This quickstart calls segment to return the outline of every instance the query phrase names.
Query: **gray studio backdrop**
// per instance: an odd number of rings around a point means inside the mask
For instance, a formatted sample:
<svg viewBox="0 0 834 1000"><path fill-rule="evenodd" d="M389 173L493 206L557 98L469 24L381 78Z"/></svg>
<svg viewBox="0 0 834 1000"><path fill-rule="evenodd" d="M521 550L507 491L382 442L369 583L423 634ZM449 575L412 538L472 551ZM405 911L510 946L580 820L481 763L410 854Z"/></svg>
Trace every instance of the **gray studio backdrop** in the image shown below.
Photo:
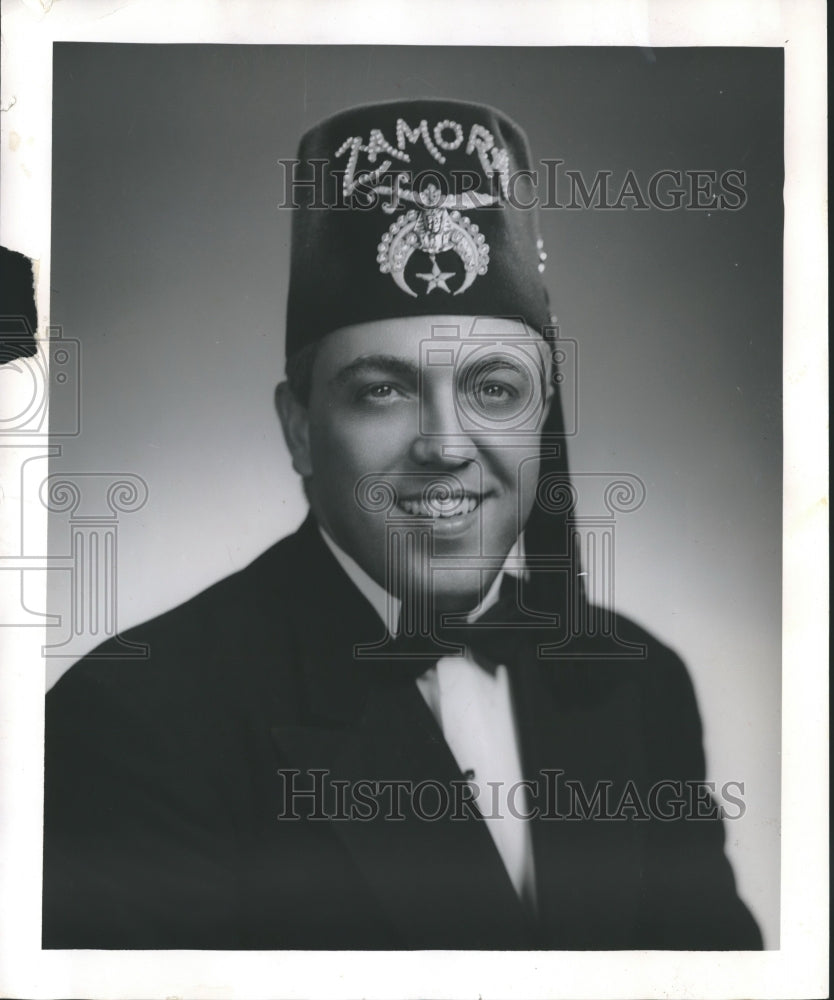
<svg viewBox="0 0 834 1000"><path fill-rule="evenodd" d="M294 156L299 135L317 120L354 103L428 95L492 103L520 122L529 135L534 160L557 159L591 183L598 171L611 171L612 201L630 169L642 189L661 170L744 170L744 204L739 208L643 209L627 198L622 209L547 209L542 214L549 290L562 335L578 345L579 424L568 450L573 471L630 472L646 485L646 503L617 522L616 604L680 652L691 668L703 714L710 777L744 782L745 815L726 824L740 890L763 925L767 947L779 947L779 879L781 448L782 61L781 50L189 46L57 44L54 50L54 111L51 323L79 347L80 434L62 438L49 473L103 473L78 480L94 493L114 477L135 476L148 487L146 503L118 513L114 580L120 629L167 609L243 565L302 520L306 508L272 409L273 386L282 377L290 218L282 209L282 159ZM103 621L71 630L71 509L50 519L50 612L60 617L48 666L50 682L102 637ZM75 420L73 394L54 394L50 421L56 435Z"/></svg>

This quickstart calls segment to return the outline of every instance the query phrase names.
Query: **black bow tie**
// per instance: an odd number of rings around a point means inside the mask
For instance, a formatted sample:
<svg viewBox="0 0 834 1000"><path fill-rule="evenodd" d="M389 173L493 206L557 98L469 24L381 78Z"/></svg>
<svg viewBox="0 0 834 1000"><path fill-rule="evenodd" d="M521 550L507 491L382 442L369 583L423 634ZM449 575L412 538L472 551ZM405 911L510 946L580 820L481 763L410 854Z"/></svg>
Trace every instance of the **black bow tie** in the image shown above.
<svg viewBox="0 0 834 1000"><path fill-rule="evenodd" d="M559 623L554 618L535 614L523 608L519 579L505 573L498 601L474 622L467 622L464 615L447 613L436 616L431 627L420 631L403 632L376 647L372 658L390 676L414 678L436 664L442 657L470 654L484 669L493 672L498 665L514 666L525 657L535 654L539 644L556 642L560 636Z"/></svg>

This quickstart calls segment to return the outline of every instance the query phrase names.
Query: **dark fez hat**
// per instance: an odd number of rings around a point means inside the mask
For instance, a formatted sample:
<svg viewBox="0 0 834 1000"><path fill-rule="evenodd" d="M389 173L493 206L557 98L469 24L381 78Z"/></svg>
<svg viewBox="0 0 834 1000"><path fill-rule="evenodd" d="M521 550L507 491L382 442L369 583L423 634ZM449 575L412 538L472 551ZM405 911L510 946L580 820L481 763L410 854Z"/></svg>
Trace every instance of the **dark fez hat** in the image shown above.
<svg viewBox="0 0 834 1000"><path fill-rule="evenodd" d="M337 114L309 130L301 140L297 164L286 165L288 202L294 205L286 342L288 358L339 327L392 317L435 315L492 316L522 319L539 334L550 321L547 295L541 276L545 256L539 234L527 139L521 129L501 112L487 106L446 100L417 100L356 107Z"/></svg>

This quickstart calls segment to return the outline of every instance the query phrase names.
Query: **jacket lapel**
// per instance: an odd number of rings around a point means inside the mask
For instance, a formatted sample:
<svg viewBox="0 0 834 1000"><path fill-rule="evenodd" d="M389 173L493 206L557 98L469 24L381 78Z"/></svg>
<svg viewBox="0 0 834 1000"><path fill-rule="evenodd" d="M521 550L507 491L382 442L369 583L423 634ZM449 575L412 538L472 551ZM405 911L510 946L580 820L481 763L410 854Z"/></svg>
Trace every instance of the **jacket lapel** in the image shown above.
<svg viewBox="0 0 834 1000"><path fill-rule="evenodd" d="M377 641L385 631L382 623L327 550L311 521L300 530L304 553L303 570L293 602L307 708L302 724L272 726L272 735L282 766L301 770L325 769L325 806L333 834L342 842L388 919L399 928L405 948L523 948L531 945L530 930L523 910L485 824L464 808L455 809L455 783L460 790L463 778L439 728L413 680L395 677L396 663L368 665L354 658L354 645ZM353 804L362 818L347 819L334 794L339 782L347 791L347 813ZM375 790L375 805L368 804L368 788ZM401 783L398 803L392 782ZM365 804L355 802L357 792L365 797Z"/></svg>

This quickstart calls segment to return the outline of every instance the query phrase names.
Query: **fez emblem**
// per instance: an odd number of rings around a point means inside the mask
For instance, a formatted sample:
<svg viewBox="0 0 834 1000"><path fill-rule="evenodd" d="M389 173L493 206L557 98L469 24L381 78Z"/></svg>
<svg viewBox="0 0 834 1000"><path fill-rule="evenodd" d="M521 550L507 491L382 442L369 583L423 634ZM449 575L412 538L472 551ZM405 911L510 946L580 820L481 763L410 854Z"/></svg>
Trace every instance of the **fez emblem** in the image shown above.
<svg viewBox="0 0 834 1000"><path fill-rule="evenodd" d="M478 124L472 126L464 149L464 129L459 123L444 118L431 129L425 119L412 129L402 118L396 122L396 145L388 142L380 129L372 129L367 144L358 136L349 136L335 152L336 158L349 154L342 188L346 197L358 190L387 196L389 200L382 204L383 211L391 215L406 205L412 206L392 222L377 246L377 262L381 273L391 275L398 287L412 297L419 295L406 281L405 268L414 252L421 251L429 256L430 270L417 273L416 277L426 282L425 295L438 289L449 294L459 295L471 286L476 277L487 273L490 248L479 228L462 212L497 203L498 197L468 191L460 195L443 195L437 184L429 183L419 191L406 187L408 173L386 175L395 160L410 164L409 145L422 145L439 164L446 165L446 153L461 149L464 155L476 157L486 178L496 177L503 193L507 195L509 163L508 151L496 145L492 132ZM464 277L459 287L452 292L447 282L456 272L442 270L435 258L451 250L463 263ZM383 162L373 170L356 175L360 153L365 153L371 165L384 156Z"/></svg>
<svg viewBox="0 0 834 1000"><path fill-rule="evenodd" d="M468 193L461 196L443 195L435 184L429 184L421 193L399 189L399 198L413 203L415 207L409 209L391 224L378 245L377 260L381 272L391 276L399 288L415 298L419 294L409 286L405 276L405 268L412 254L418 250L427 254L431 262L431 272L417 274L418 278L426 281L426 295L436 288L455 295L461 294L472 284L476 277L487 273L490 248L478 226L460 212L462 208L471 209L495 200L486 196L474 197ZM464 278L460 286L452 293L446 282L455 273L441 271L435 257L448 251L454 251L463 262Z"/></svg>

